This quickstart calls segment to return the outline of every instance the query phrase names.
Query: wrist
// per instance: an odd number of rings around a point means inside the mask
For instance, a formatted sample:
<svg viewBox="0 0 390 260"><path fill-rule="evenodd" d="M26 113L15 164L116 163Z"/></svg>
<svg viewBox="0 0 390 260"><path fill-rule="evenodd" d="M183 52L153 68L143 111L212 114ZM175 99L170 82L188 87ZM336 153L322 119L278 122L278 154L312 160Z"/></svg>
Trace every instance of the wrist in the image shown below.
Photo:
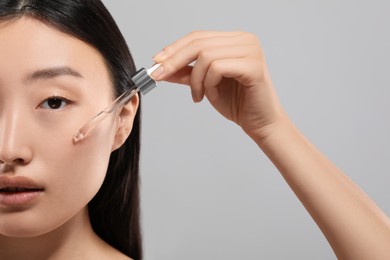
<svg viewBox="0 0 390 260"><path fill-rule="evenodd" d="M272 122L256 130L247 133L254 142L263 150L269 144L275 142L272 140L277 140L282 135L286 133L293 132L297 129L296 128L290 119L284 111Z"/></svg>

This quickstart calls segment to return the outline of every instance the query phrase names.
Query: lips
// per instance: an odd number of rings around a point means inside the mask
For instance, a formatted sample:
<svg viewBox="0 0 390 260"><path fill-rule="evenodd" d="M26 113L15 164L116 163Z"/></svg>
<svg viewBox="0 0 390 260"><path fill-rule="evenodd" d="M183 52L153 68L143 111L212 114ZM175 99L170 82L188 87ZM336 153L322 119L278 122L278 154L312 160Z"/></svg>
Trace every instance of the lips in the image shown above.
<svg viewBox="0 0 390 260"><path fill-rule="evenodd" d="M38 198L40 194L44 191L43 187L32 180L23 176L7 177L9 176L0 176L0 204L7 206L11 206L27 204L33 201Z"/></svg>
<svg viewBox="0 0 390 260"><path fill-rule="evenodd" d="M33 191L37 191L41 189L32 189L20 187L7 187L5 188L0 189L0 192L22 192Z"/></svg>
<svg viewBox="0 0 390 260"><path fill-rule="evenodd" d="M15 192L19 191L23 191L23 189L28 190L43 190L43 187L35 182L33 180L23 176L17 176L13 177L5 176L0 176L0 190L9 191L15 191Z"/></svg>

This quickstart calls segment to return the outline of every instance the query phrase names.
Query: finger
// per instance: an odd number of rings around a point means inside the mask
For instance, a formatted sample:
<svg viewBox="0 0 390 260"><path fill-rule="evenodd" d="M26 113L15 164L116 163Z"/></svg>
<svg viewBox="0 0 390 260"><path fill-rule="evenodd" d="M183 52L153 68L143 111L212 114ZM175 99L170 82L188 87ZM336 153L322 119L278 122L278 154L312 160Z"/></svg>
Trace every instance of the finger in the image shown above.
<svg viewBox="0 0 390 260"><path fill-rule="evenodd" d="M153 57L153 59L156 63L160 63L164 60L168 58L193 40L198 39L214 37L221 37L234 36L242 34L244 32L242 32L237 31L233 32L211 31L193 31L180 39L171 44L167 46L160 52Z"/></svg>
<svg viewBox="0 0 390 260"><path fill-rule="evenodd" d="M182 69L178 71L174 74L165 80L165 81L173 83L182 84L186 85L191 86L190 81L191 74L193 70L193 67L191 66L187 66ZM198 100L194 98L194 95L192 95L194 103L195 102L199 102L202 100Z"/></svg>
<svg viewBox="0 0 390 260"><path fill-rule="evenodd" d="M233 36L229 37L223 36L219 36L219 37L199 38L192 41L168 58L161 63L162 64L157 70L153 72L153 78L157 80L162 80L172 75L182 68L196 60L201 50L206 50L206 49L232 45L241 45L248 44L248 37Z"/></svg>
<svg viewBox="0 0 390 260"><path fill-rule="evenodd" d="M192 66L188 65L181 69L176 72L176 73L165 79L165 81L173 83L186 85L190 86L190 79L193 68Z"/></svg>
<svg viewBox="0 0 390 260"><path fill-rule="evenodd" d="M255 74L253 73L260 73L258 60L254 59L240 58L242 59L232 59L218 60L211 63L205 78L204 84L206 95L211 101L215 101L219 95L219 91L223 91L217 87L223 78L232 78L243 85L248 86L254 85L255 78L250 76ZM254 72L249 71L248 68L255 68L256 71Z"/></svg>
<svg viewBox="0 0 390 260"><path fill-rule="evenodd" d="M217 60L230 59L235 59L244 58L250 56L250 55L255 56L259 55L261 53L261 49L256 45L236 45L232 46L225 46L216 48L212 48L205 50L200 53L196 63L192 71L190 80L193 97L194 100L202 100L204 95L204 81L206 74L209 69L211 63Z"/></svg>

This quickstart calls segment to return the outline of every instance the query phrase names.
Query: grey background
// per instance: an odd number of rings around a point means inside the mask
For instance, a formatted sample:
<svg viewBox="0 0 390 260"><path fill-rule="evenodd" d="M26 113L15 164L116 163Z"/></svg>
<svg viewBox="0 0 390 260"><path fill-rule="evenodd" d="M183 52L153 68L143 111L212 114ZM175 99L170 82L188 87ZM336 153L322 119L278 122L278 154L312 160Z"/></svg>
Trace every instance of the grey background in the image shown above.
<svg viewBox="0 0 390 260"><path fill-rule="evenodd" d="M205 29L222 30L241 30L253 32L261 39L273 80L282 103L295 123L316 146L365 190L389 216L390 212L389 191L390 173L389 102L390 18L388 1L291 1L287 0L255 1L198 0L194 1L106 1L105 3L119 25L127 40L138 67L151 65L153 55L168 44L193 30ZM274 167L254 143L235 125L217 114L205 100L200 104L192 103L189 89L184 86L163 83L143 99L142 178L142 200L145 259L336 259L323 235Z"/></svg>

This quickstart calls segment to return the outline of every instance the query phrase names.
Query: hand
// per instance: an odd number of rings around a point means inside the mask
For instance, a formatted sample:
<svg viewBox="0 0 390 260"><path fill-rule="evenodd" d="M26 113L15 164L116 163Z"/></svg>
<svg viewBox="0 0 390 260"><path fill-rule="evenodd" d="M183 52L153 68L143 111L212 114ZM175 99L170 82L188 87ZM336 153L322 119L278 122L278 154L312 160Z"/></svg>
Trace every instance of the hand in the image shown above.
<svg viewBox="0 0 390 260"><path fill-rule="evenodd" d="M284 113L275 94L259 41L254 34L242 32L230 32L196 31L178 40L165 48L154 57L155 62L163 64L151 76L156 80L162 80L191 86L193 101L200 102L206 96L215 109L225 117L241 126L246 133L254 139L261 140L272 132L278 121L284 117ZM187 65L195 61L193 66Z"/></svg>

